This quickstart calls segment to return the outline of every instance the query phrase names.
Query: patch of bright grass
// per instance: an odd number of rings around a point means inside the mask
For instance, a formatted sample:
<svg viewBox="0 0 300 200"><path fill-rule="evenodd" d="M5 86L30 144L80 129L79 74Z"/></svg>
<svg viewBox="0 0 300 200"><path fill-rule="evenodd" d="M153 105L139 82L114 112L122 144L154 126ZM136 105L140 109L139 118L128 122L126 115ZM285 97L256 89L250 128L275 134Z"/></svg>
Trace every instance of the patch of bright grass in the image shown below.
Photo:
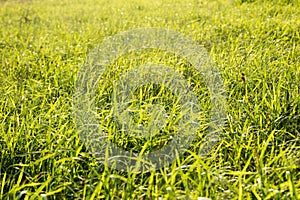
<svg viewBox="0 0 300 200"><path fill-rule="evenodd" d="M295 0L285 1L192 1L158 0L146 1L131 0L97 1L93 0L75 1L49 1L0 1L0 152L0 199L15 199L26 191L27 197L36 198L44 194L50 199L156 199L160 196L164 199L195 199L206 196L215 199L300 199L300 112L299 86L300 82L300 2ZM166 27L190 36L206 48L222 73L228 97L227 106L227 123L220 140L206 157L198 154L201 138L194 143L185 155L179 158L170 165L159 170L140 174L119 172L102 165L91 156L77 134L72 114L72 95L76 76L89 51L107 37L124 31L144 27ZM153 51L135 55L142 59L130 63L126 56L117 60L113 65L126 67L145 62L162 62L183 71L190 68L184 60ZM99 104L109 103L113 72L107 72L108 79L104 83L108 96L99 97ZM160 89L149 86L138 89L142 96L152 98ZM198 94L205 93L205 87L201 82L201 77L195 76L193 80L197 86ZM138 138L122 138L129 144L139 148ZM168 91L161 94L167 107L174 103L168 99ZM112 130L114 125L102 120L108 132ZM209 108L209 104L203 96L203 107ZM99 114L107 115L104 110L99 110Z"/></svg>

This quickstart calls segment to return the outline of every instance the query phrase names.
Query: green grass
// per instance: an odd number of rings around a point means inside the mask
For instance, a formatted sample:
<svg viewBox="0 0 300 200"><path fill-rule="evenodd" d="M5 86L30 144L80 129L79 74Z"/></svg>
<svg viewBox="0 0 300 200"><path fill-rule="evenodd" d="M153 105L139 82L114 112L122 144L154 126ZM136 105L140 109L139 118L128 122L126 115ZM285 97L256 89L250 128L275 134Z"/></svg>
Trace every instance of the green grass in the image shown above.
<svg viewBox="0 0 300 200"><path fill-rule="evenodd" d="M300 2L296 0L276 1L259 0L245 1L219 1L129 0L98 1L94 0L60 1L0 1L0 152L0 199L16 199L22 192L27 191L27 199L43 198L39 194L45 194L48 199L158 199L197 199L197 197L208 197L214 199L300 199L300 56ZM128 30L145 27L165 27L189 36L206 48L222 74L228 96L227 103L227 122L219 141L208 155L202 156L198 154L201 136L194 143L186 154L162 169L141 174L120 172L100 164L88 151L77 133L72 113L72 96L77 73L83 64L87 54L107 37ZM124 66L129 68L133 65L151 61L170 65L183 71L189 67L185 60L155 50L143 53L131 54L117 60L112 67ZM107 97L103 92L99 98L99 105L110 102L111 83L118 73L107 72L108 79L102 84L106 87ZM140 148L144 141L140 138L123 137L125 142L120 142L131 148ZM153 98L152 94L162 89L149 86L138 89L142 97ZM197 84L196 91L205 91L200 76L193 76L193 81ZM166 106L171 106L174 102L167 98L169 94L167 90L161 94ZM115 125L104 121L100 121L109 133L115 129ZM109 115L105 110L100 110L98 114ZM204 98L203 105L209 107L209 103ZM133 63L127 60L133 56Z"/></svg>

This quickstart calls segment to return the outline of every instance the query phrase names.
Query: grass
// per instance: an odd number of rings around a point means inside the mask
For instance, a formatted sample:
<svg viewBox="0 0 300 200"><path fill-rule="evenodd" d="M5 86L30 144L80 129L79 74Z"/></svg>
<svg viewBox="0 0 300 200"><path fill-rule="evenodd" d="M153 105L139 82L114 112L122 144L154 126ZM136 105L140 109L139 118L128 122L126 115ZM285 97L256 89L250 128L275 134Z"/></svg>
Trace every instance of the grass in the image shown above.
<svg viewBox="0 0 300 200"><path fill-rule="evenodd" d="M23 195L25 199L45 198L41 194L50 199L156 199L197 199L197 197L208 197L212 199L300 199L300 193L300 96L300 4L297 0L275 1L225 1L154 0L150 1L125 0L101 1L90 0L72 1L0 1L0 151L0 199L15 199ZM108 37L125 31L145 27L166 27L191 37L206 48L223 77L227 94L227 122L219 141L208 155L202 156L198 154L201 137L190 147L187 153L177 159L170 165L155 171L144 173L127 173L114 170L100 164L88 151L78 135L72 113L72 96L77 73L83 64L88 52ZM136 64L152 61L170 65L181 70L190 69L187 62L183 59L157 51L137 52L116 60L112 67L124 66L128 68ZM139 88L142 97L153 98L153 94L162 88L147 86ZM130 148L140 148L143 139L121 137ZM103 83L108 95L112 90L111 83L115 75L111 70ZM193 76L193 81L200 86L195 89L201 94L205 89L199 76ZM167 98L170 93L166 91L161 93L165 105L171 108L174 102ZM109 104L110 96L100 92L99 104ZM109 133L114 129L114 125L105 121L100 121ZM204 98L203 105L209 108L209 103ZM106 110L100 110L98 114L107 114ZM127 61L131 56L133 61Z"/></svg>

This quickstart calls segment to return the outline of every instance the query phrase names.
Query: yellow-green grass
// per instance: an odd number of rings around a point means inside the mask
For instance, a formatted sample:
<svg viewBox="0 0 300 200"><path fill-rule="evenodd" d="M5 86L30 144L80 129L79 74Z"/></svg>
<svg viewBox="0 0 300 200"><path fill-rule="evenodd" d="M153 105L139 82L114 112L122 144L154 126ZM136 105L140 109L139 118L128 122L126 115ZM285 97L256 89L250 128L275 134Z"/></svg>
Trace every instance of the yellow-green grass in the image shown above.
<svg viewBox="0 0 300 200"><path fill-rule="evenodd" d="M153 0L128 0L98 1L94 0L8 1L0 1L0 168L0 199L15 199L27 190L25 198L42 198L41 194L45 194L48 199L159 199L197 199L197 197L209 197L213 199L300 199L300 193L300 65L300 4L298 0L284 1L247 1ZM198 152L201 140L196 141L184 156L179 157L171 165L156 171L144 173L126 173L113 170L101 164L91 156L76 131L72 111L72 96L77 73L83 64L88 52L109 36L129 30L147 27L157 27L168 28L189 36L206 48L222 74L227 94L227 122L219 141L208 155L202 157ZM187 67L187 62L155 50L126 56L117 60L113 66L130 66L136 62L128 62L129 56L138 57L145 61L158 60L180 69ZM138 139L122 138L140 149ZM106 81L108 94L111 90L112 75ZM140 88L145 97L150 94L148 88ZM99 103L110 103L109 94L106 101L100 98ZM113 130L113 125L106 126L108 132ZM98 114L105 114L105 110L100 110Z"/></svg>

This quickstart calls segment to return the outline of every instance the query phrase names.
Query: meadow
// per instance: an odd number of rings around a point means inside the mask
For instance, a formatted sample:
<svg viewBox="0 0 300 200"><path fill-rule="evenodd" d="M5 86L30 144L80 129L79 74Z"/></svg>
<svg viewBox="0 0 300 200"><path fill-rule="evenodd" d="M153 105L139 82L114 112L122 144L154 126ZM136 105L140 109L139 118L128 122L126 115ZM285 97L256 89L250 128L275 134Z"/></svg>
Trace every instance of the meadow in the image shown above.
<svg viewBox="0 0 300 200"><path fill-rule="evenodd" d="M0 186L0 199L199 199L203 197L214 199L300 199L300 2L296 0L152 0L48 0L0 0ZM199 147L203 142L201 134L185 153L168 166L143 173L125 172L112 169L98 161L88 150L78 134L73 113L73 94L78 72L84 64L88 53L105 39L116 34L135 29L150 27L167 28L188 36L205 48L222 76L227 95L226 110L226 121L218 141L206 155L199 154ZM107 71L98 91L98 106L109 105L111 100L112 83L122 69L150 61L170 65L189 74L190 67L186 60L160 51L150 50L146 52L133 52L118 59L111 65L113 70ZM138 94L142 99L153 98L155 92L160 94L168 111L173 109L172 95L158 87L140 87ZM209 113L210 104L200 74L190 76L203 106ZM142 138L119 135L113 139L125 148L135 148L139 151L146 142ZM99 122L104 126L106 131L111 133L118 127L108 119L110 106L98 110ZM159 148L161 144L154 140L148 150ZM198 132L205 133L205 127Z"/></svg>

